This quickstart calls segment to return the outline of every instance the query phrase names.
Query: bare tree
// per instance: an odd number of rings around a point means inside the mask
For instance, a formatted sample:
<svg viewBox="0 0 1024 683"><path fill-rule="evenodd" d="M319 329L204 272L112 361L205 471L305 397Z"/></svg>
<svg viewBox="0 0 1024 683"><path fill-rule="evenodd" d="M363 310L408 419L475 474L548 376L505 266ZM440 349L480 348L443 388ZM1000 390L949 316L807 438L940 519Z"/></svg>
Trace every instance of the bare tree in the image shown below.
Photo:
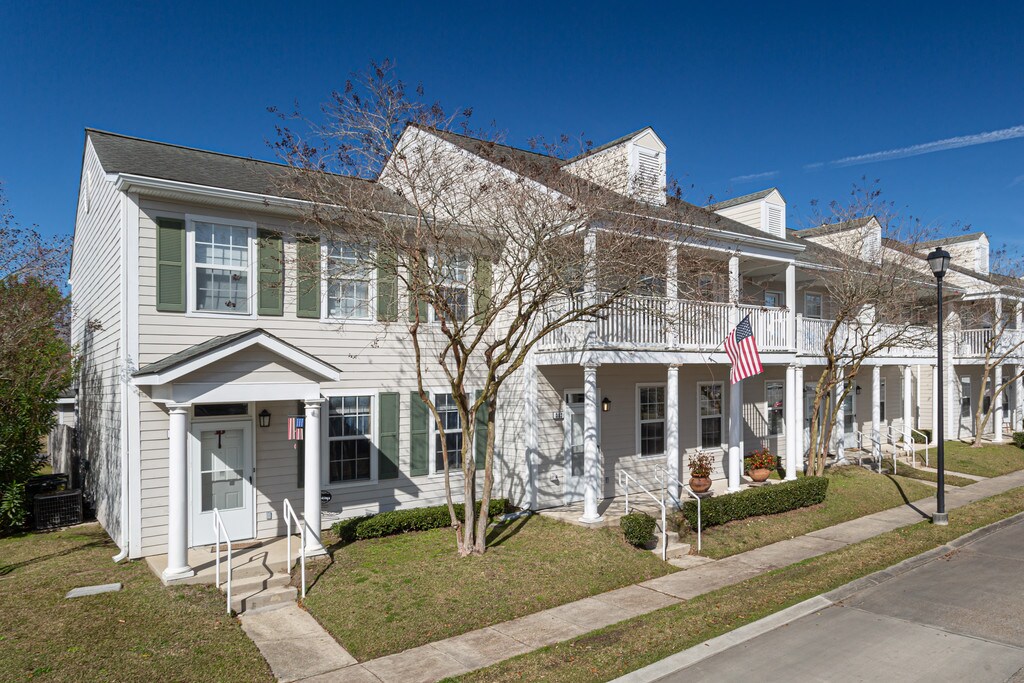
<svg viewBox="0 0 1024 683"><path fill-rule="evenodd" d="M935 285L928 280L925 261L916 253L916 246L930 231L912 217L904 216L889 202L883 201L876 185L862 186L854 185L849 203L832 202L824 212L815 210L817 226L806 237L826 249L808 249L817 259L818 285L824 290L827 319L824 315L813 343L822 349L824 368L816 383L810 426L808 473L823 474L844 400L855 385L855 380L867 359L898 349L921 349L935 344L935 337L931 326L929 288Z"/></svg>
<svg viewBox="0 0 1024 683"><path fill-rule="evenodd" d="M422 88L408 89L386 61L350 79L311 122L295 113L282 116L275 147L293 170L282 192L307 200L301 227L323 244L327 259L297 257L298 272L321 268L328 285L376 269L378 282L377 318L387 332L405 339L415 359L418 394L432 416L439 438L447 503L460 555L485 552L488 507L494 483L495 419L502 387L517 373L541 340L556 332L577 333L585 344L595 322L628 296L665 293L668 246L683 244L678 277L684 279L707 259L701 231L693 225L715 217L666 194L666 187L652 178L628 173L627 165L604 164L586 152L568 160L569 137L550 144L538 140L531 151L504 146L496 132L470 129L471 110L463 109L449 115L439 104L424 101ZM453 405L440 406L428 389L439 378L444 382L459 417L457 430L444 420ZM455 514L451 471L463 472L461 501L466 504L464 521ZM474 447L475 435L486 425L487 441Z"/></svg>

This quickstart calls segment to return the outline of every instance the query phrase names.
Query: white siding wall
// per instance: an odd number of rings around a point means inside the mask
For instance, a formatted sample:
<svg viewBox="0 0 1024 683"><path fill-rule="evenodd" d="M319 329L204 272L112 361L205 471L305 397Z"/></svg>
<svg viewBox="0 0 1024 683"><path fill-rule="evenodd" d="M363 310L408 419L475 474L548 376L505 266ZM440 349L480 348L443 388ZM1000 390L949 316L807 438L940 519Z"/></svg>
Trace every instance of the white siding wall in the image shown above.
<svg viewBox="0 0 1024 683"><path fill-rule="evenodd" d="M729 207L716 211L716 213L756 229L762 230L762 200L753 201Z"/></svg>
<svg viewBox="0 0 1024 683"><path fill-rule="evenodd" d="M86 496L92 500L97 517L109 534L123 546L121 519L121 449L120 379L122 375L120 342L121 326L120 298L122 245L120 196L106 177L91 144L88 140L85 148L74 239L74 252L71 275L73 307L71 333L81 364L78 380L78 445L82 465L87 467L82 481Z"/></svg>

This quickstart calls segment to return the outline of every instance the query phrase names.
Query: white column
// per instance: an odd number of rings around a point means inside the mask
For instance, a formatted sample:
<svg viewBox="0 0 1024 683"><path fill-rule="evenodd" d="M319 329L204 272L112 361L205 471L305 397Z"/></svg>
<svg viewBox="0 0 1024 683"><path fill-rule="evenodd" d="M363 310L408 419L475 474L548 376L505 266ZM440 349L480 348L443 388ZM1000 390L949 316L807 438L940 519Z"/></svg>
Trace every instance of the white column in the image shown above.
<svg viewBox="0 0 1024 683"><path fill-rule="evenodd" d="M306 544L308 556L322 555L326 553L321 541L321 504L320 500L321 484L321 410L322 398L305 400L304 451L305 456L304 471L304 501L303 516L307 532Z"/></svg>
<svg viewBox="0 0 1024 683"><path fill-rule="evenodd" d="M845 380L840 380L836 386L833 400L838 404L833 432L835 433L834 441L836 445L836 455L837 461L842 461L845 457L845 404L841 398L847 383ZM830 440L823 440L826 444Z"/></svg>
<svg viewBox="0 0 1024 683"><path fill-rule="evenodd" d="M591 306L595 304L597 299L597 267L596 263L597 235L595 227L589 226L584 237L584 245L585 267L583 288L586 305ZM592 319L586 323L586 330L585 348L592 347L597 340L597 321Z"/></svg>
<svg viewBox="0 0 1024 683"><path fill-rule="evenodd" d="M932 382L932 398L931 402L932 406L932 428L930 441L933 446L937 443L938 417L939 395L939 389L941 385L937 364L931 366Z"/></svg>
<svg viewBox="0 0 1024 683"><path fill-rule="evenodd" d="M669 489L672 502L678 505L678 485L674 482L679 479L680 463L679 440L679 367L671 364L668 368L666 385L665 422L666 433L665 437L666 469L670 480Z"/></svg>
<svg viewBox="0 0 1024 683"><path fill-rule="evenodd" d="M743 384L742 380L729 386L730 394L728 456L728 492L735 492L740 490L741 475L743 459L742 452L742 418ZM733 305L730 317L732 330L739 322L739 309L735 306L739 303L740 287L739 256L734 255L729 258L729 302Z"/></svg>
<svg viewBox="0 0 1024 683"><path fill-rule="evenodd" d="M995 392L1002 386L1003 380L1003 369L1001 363L993 368L993 378L991 386L991 392L993 395L991 399L994 403L992 420L994 421L993 428L994 435L993 439L997 444L1003 441L1003 395L995 396Z"/></svg>
<svg viewBox="0 0 1024 683"><path fill-rule="evenodd" d="M872 444L872 454L875 458L880 460L881 456L881 450L882 430L880 409L881 395L880 366L875 364L872 368L872 429L873 433Z"/></svg>
<svg viewBox="0 0 1024 683"><path fill-rule="evenodd" d="M798 415L797 405L801 397L797 387L796 380L797 369L795 364L791 364L786 367L785 387L784 410L786 437L786 453L785 462L786 480L796 479L797 475L799 453L798 449L799 431L801 427Z"/></svg>
<svg viewBox="0 0 1024 683"><path fill-rule="evenodd" d="M173 404L168 405L169 411L168 454L168 494L167 565L162 574L164 582L193 576L194 572L188 563L188 471L187 462L188 416L189 404Z"/></svg>
<svg viewBox="0 0 1024 683"><path fill-rule="evenodd" d="M1011 425L1011 431L1021 431L1024 427L1021 420L1024 419L1024 378L1019 378L1014 383L1014 412ZM1015 334L1018 335L1024 334L1024 303L1017 303L1014 310L1016 327ZM1014 368L1015 375L1021 374L1021 363L1018 359ZM1020 348L1013 354L1019 359L1022 354Z"/></svg>
<svg viewBox="0 0 1024 683"><path fill-rule="evenodd" d="M525 432L524 436L525 446L525 462L527 473L526 499L529 510L537 510L537 490L538 442L538 370L535 358L532 353L527 356L524 370L525 374L524 403Z"/></svg>
<svg viewBox="0 0 1024 683"><path fill-rule="evenodd" d="M805 414L804 385L804 370L803 366L797 365L795 373L795 386L796 402L794 406L796 419L795 427L797 435L797 443L796 456L797 470L802 471L804 462L804 455L808 446L805 439L804 429L807 418Z"/></svg>
<svg viewBox="0 0 1024 683"><path fill-rule="evenodd" d="M585 523L601 522L603 518L598 511L598 501L600 497L600 457L597 430L598 424L597 365L586 365L584 369L584 513L580 520Z"/></svg>
<svg viewBox="0 0 1024 683"><path fill-rule="evenodd" d="M797 347L797 338L796 333L797 329L796 312L796 270L795 263L788 263L785 274L786 288L785 294L787 311L787 323L788 347L795 351Z"/></svg>
<svg viewBox="0 0 1024 683"><path fill-rule="evenodd" d="M680 309L676 301L678 297L678 248L677 244L670 244L667 250L666 259L666 297L669 301L668 315L665 323L669 325L668 343L670 348L677 348L679 337L678 330L682 321L678 320Z"/></svg>
<svg viewBox="0 0 1024 683"><path fill-rule="evenodd" d="M905 445L909 448L913 441L912 430L915 426L913 422L913 403L912 398L913 382L912 367L908 365L903 368L903 436Z"/></svg>

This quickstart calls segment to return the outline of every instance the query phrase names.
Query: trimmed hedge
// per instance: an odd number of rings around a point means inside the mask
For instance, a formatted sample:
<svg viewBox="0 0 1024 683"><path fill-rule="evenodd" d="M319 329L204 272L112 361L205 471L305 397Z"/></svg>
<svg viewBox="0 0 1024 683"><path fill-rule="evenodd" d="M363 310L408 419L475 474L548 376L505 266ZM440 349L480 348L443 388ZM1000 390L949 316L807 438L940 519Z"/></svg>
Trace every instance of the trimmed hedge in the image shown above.
<svg viewBox="0 0 1024 683"><path fill-rule="evenodd" d="M427 507L384 512L373 515L345 519L332 525L332 530L344 542L389 536L412 531L419 531L452 526L447 504ZM506 512L508 505L507 498L491 499L487 515L492 518ZM458 518L464 521L464 504L458 503L453 505ZM475 505L479 516L480 504L479 500Z"/></svg>
<svg viewBox="0 0 1024 683"><path fill-rule="evenodd" d="M912 435L912 440L915 444L930 443L932 438L932 429L917 429Z"/></svg>
<svg viewBox="0 0 1024 683"><path fill-rule="evenodd" d="M796 480L744 490L740 492L707 498L701 501L702 525L706 528L753 516L776 514L821 503L825 497L828 485L828 479L824 477L804 477ZM687 501L682 508L682 514L692 529L697 527L697 507L695 501Z"/></svg>
<svg viewBox="0 0 1024 683"><path fill-rule="evenodd" d="M622 530L626 541L636 547L641 548L645 546L653 540L656 527L656 523L654 518L645 512L633 512L623 516L620 520L620 526Z"/></svg>
<svg viewBox="0 0 1024 683"><path fill-rule="evenodd" d="M1024 432L1013 432L1012 438L1014 445L1020 448L1024 449Z"/></svg>

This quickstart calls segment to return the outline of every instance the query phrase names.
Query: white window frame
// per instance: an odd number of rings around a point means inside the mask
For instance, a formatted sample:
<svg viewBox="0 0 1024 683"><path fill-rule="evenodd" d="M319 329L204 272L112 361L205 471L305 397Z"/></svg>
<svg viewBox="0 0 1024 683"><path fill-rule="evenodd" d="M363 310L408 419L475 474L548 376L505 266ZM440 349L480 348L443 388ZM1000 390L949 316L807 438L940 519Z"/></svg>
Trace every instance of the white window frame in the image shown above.
<svg viewBox="0 0 1024 683"><path fill-rule="evenodd" d="M805 292L804 297L804 317L814 319L824 319L824 296L818 292ZM812 315L808 312L809 310L808 301L809 297L817 297L819 302L818 307L818 315Z"/></svg>
<svg viewBox="0 0 1024 683"><path fill-rule="evenodd" d="M335 489L375 485L378 480L378 469L377 424L379 419L378 408L378 391L374 389L348 389L344 390L322 390L325 400L321 407L321 487L327 489ZM330 481L330 402L330 398L356 397L359 396L370 396L370 414L368 439L370 443L370 478L366 479L347 481Z"/></svg>
<svg viewBox="0 0 1024 683"><path fill-rule="evenodd" d="M642 420L641 415L641 390L647 388L659 388L666 389L667 386L665 382L656 382L652 383L637 383L635 386L635 445L637 458L662 458L666 455L664 449L658 453L643 454L641 448L642 441L641 434L641 428L644 423L651 423L662 422L664 426L664 432L663 441L667 443L667 417L668 403L667 389L664 394L663 409L663 417L659 420Z"/></svg>
<svg viewBox="0 0 1024 683"><path fill-rule="evenodd" d="M239 319L257 319L257 293L258 289L256 263L256 255L257 223L250 221L192 214L186 214L186 236L187 270L185 278L187 305L187 315L193 317L205 317ZM211 223L228 226L246 228L248 232L248 283L247 300L249 311L245 313L233 313L221 311L197 310L196 305L198 280L197 275L198 265L195 256L195 226L197 222Z"/></svg>
<svg viewBox="0 0 1024 683"><path fill-rule="evenodd" d="M783 292L772 290L767 290L764 292L765 298L764 304L766 307L777 308L785 308L785 296ZM767 302L767 296L775 296L780 305L776 306L769 306Z"/></svg>
<svg viewBox="0 0 1024 683"><path fill-rule="evenodd" d="M329 302L329 288L331 283L343 280L364 281L360 278L346 277L334 278L329 275L330 262L329 249L330 245L321 243L321 270L321 320L325 322L332 322L343 321L347 323L377 323L376 307L377 301L377 269L371 266L377 254L375 250L370 251L368 287L368 317L361 318L330 315ZM339 240L340 246L347 243L343 240Z"/></svg>
<svg viewBox="0 0 1024 683"><path fill-rule="evenodd" d="M764 384L765 392L765 403L766 407L765 416L767 427L766 435L770 437L780 437L786 435L786 412L785 385L784 381L778 380L766 380ZM781 387L782 401L782 415L780 432L775 433L771 433L771 415L773 408L769 396L769 388L773 386Z"/></svg>
<svg viewBox="0 0 1024 683"><path fill-rule="evenodd" d="M444 477L444 472L443 468L439 469L435 468L436 444L439 433L434 415L430 411L428 406L428 418L430 423L429 438L428 465L428 475L434 477ZM437 405L437 396L443 394L452 394L451 388L430 389L430 397L436 409ZM457 467L449 467L449 471L452 476L463 476L461 464ZM475 457L475 450L471 447L471 457ZM474 431L474 441L476 437L476 433ZM470 417L475 420L475 415Z"/></svg>
<svg viewBox="0 0 1024 683"><path fill-rule="evenodd" d="M960 379L960 404L959 419L973 419L973 414L974 410L972 392L973 391L971 377L969 376L962 376ZM967 401L966 405L968 409L968 415L963 415L964 399Z"/></svg>
<svg viewBox="0 0 1024 683"><path fill-rule="evenodd" d="M474 280L476 275L474 259L469 254L464 254L467 264L467 268L468 278L466 283L454 283L454 286L462 286L466 292L466 315L464 321L459 321L460 325L472 319L475 314L474 310L475 306L473 291ZM440 319L437 315L437 311L435 307L430 305L428 315L430 323L439 323ZM429 266L432 271L436 266L436 255L432 254L429 257ZM443 285L450 286L447 282Z"/></svg>
<svg viewBox="0 0 1024 683"><path fill-rule="evenodd" d="M727 398L725 392L725 381L712 381L710 382L698 382L696 388L696 406L697 428L697 438L701 442L698 447L701 450L717 449L720 450L723 448L722 442L713 446L703 446L702 420L717 417L721 420L721 437L725 438L727 434L726 407ZM705 386L713 386L718 384L721 388L721 412L717 415L702 415L701 410L701 389Z"/></svg>

